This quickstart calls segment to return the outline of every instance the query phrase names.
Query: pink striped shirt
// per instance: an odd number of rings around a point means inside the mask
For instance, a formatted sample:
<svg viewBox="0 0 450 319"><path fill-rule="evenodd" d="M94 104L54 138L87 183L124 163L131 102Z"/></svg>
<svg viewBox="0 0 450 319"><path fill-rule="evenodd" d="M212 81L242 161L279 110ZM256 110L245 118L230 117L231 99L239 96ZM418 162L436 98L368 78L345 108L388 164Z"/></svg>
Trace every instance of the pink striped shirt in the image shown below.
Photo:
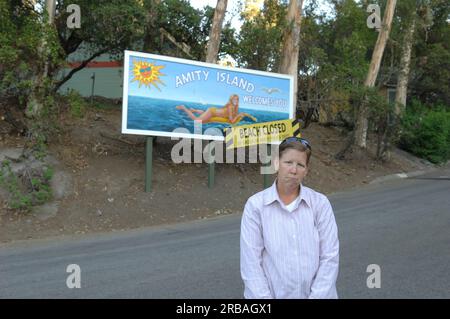
<svg viewBox="0 0 450 319"><path fill-rule="evenodd" d="M331 205L326 196L302 185L299 196L290 209L280 201L275 182L271 187L250 197L245 206L241 224L240 251L241 275L245 285L244 297L248 299L259 298L337 298L336 284L339 262L339 244L337 227Z"/></svg>

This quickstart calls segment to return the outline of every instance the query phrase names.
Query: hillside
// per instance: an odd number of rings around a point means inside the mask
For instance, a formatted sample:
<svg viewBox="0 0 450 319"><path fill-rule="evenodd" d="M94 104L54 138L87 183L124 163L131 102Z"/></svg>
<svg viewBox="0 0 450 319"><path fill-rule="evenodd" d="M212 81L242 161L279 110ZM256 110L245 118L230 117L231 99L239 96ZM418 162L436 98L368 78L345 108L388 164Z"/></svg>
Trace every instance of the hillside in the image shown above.
<svg viewBox="0 0 450 319"><path fill-rule="evenodd" d="M83 119L61 118L61 134L52 138L49 149L54 165L54 187L58 189L57 196L51 203L36 208L30 213L16 212L7 208L5 197L0 194L1 205L0 224L0 242L60 235L124 230L132 228L180 222L223 215L241 213L247 198L263 188L263 176L259 174L260 164L216 164L216 184L211 190L207 187L208 164L173 164L170 156L172 144L178 143L167 138L158 138L154 148L153 189L151 193L144 193L145 151L144 136L121 135L121 111L119 107L109 108L88 110ZM369 156L365 160L337 161L333 156L344 146L346 131L340 128L326 127L314 123L303 131L303 136L310 140L313 148L310 171L305 184L321 192L328 194L366 184L381 176L397 173L426 169L428 165L401 151L394 151L391 162L382 164ZM0 141L0 150L19 153L25 142L24 138L7 136L3 134Z"/></svg>

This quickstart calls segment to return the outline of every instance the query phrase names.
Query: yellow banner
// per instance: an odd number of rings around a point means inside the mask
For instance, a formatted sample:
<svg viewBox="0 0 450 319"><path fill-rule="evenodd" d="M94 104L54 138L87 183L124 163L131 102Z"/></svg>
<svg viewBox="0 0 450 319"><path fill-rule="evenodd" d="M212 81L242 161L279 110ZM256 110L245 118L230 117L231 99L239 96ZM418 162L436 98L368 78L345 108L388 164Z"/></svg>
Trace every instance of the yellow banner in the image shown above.
<svg viewBox="0 0 450 319"><path fill-rule="evenodd" d="M288 137L294 136L301 137L300 130L300 125L298 120L288 119L290 120L285 120L246 125L232 127L225 129L225 140L227 149L263 144L267 144L279 142Z"/></svg>

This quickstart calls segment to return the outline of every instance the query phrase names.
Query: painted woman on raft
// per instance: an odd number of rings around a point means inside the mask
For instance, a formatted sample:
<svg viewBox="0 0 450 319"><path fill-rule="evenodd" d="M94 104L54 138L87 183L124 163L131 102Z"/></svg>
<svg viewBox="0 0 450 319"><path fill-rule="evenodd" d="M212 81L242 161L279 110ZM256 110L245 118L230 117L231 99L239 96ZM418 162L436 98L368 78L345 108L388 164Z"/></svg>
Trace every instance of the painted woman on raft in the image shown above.
<svg viewBox="0 0 450 319"><path fill-rule="evenodd" d="M237 123L243 119L241 118L247 117L251 118L254 122L257 119L247 113L238 113L239 103L239 99L238 95L232 95L229 100L227 104L222 108L214 107L209 107L206 111L192 108L188 108L183 105L176 106L177 109L182 110L193 120L201 121L203 123L219 122L223 122L233 124ZM194 113L200 114L197 117Z"/></svg>

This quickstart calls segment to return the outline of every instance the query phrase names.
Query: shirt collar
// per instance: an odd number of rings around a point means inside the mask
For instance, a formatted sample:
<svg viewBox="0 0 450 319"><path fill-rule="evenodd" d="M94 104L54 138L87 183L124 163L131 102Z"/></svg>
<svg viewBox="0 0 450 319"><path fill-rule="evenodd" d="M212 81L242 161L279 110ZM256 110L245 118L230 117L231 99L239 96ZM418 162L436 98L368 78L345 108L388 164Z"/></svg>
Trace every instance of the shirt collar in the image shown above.
<svg viewBox="0 0 450 319"><path fill-rule="evenodd" d="M278 190L277 192L276 184L277 180L275 180L271 187L268 188L265 193L263 201L264 205L269 205L275 201L278 201L279 203L284 205L279 197ZM301 184L300 199L298 203L300 204L303 200L310 208L311 206L311 201L310 194L307 188Z"/></svg>

